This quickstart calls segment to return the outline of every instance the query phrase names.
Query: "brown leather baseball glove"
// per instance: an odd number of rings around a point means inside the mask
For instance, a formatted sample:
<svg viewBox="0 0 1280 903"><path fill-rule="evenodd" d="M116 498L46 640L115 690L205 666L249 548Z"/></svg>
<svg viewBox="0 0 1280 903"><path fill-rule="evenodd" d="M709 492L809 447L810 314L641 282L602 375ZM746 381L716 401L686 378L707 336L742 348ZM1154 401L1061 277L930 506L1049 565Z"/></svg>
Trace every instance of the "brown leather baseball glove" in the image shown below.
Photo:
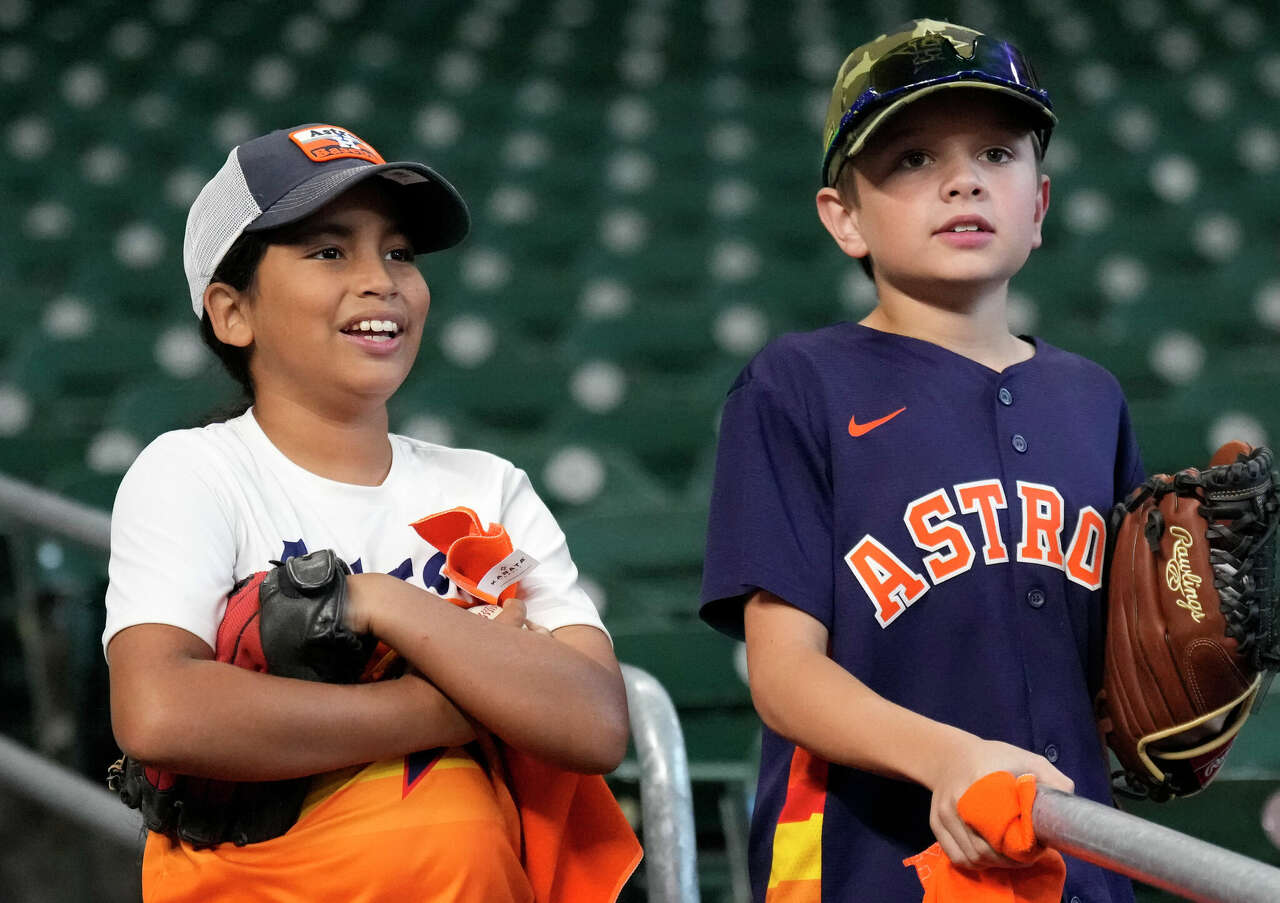
<svg viewBox="0 0 1280 903"><path fill-rule="evenodd" d="M1122 767L1114 783L1118 793L1161 801L1200 792L1218 772L1236 736L1262 693L1264 677L1280 668L1280 630L1276 626L1275 535L1280 509L1271 451L1234 442L1220 448L1208 469L1153 476L1128 495L1111 513L1107 561L1107 631L1103 688L1095 699L1100 731Z"/></svg>

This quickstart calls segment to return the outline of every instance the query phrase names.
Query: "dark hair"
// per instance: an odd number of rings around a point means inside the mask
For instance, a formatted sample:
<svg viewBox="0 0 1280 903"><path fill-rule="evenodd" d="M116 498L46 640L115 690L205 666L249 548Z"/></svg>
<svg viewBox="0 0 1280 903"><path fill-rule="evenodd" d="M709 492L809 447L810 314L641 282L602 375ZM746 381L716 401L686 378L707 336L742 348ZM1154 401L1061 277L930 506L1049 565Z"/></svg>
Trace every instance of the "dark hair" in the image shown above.
<svg viewBox="0 0 1280 903"><path fill-rule="evenodd" d="M243 233L232 245L214 272L210 282L221 282L239 291L250 289L269 243L263 233ZM227 416L243 413L254 401L255 393L249 367L250 349L226 344L216 336L208 315L203 314L200 323L201 340L217 357L225 370L239 386L243 396L241 404Z"/></svg>

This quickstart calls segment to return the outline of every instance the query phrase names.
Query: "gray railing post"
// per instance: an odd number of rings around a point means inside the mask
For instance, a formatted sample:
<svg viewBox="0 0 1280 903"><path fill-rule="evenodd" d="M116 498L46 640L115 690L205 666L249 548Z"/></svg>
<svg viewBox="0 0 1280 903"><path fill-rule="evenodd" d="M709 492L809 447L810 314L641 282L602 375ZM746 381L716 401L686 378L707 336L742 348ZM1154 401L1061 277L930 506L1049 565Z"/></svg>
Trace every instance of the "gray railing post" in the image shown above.
<svg viewBox="0 0 1280 903"><path fill-rule="evenodd" d="M692 792L683 734L671 698L655 677L637 667L625 663L621 666L626 685L632 733L639 763L646 877L649 903L700 903L697 879L696 848L692 809Z"/></svg>

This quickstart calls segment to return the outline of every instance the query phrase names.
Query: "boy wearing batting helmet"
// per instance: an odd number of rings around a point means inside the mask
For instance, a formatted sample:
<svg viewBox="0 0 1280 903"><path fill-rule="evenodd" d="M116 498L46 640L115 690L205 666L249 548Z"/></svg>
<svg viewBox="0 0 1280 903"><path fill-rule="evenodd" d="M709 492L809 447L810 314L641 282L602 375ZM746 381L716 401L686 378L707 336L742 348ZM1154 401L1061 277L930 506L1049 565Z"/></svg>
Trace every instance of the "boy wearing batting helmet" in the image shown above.
<svg viewBox="0 0 1280 903"><path fill-rule="evenodd" d="M874 280L879 303L862 321L779 337L747 366L729 391L722 422L708 533L701 615L712 626L745 639L752 697L765 725L750 848L751 884L757 901L920 900L922 885L903 861L936 841L953 864L973 870L1013 866L957 814L957 799L989 772L1030 773L1043 785L1110 803L1110 784L1089 701L1098 679L1105 513L1143 474L1123 395L1111 374L1035 337L1011 335L1006 323L1009 282L1040 243L1050 186L1038 165L1056 121L1048 95L1018 48L968 28L920 19L853 50L838 73L824 130L818 215L841 251L861 261ZM1069 860L1063 899L1095 903L1133 899L1127 880L1084 863Z"/></svg>

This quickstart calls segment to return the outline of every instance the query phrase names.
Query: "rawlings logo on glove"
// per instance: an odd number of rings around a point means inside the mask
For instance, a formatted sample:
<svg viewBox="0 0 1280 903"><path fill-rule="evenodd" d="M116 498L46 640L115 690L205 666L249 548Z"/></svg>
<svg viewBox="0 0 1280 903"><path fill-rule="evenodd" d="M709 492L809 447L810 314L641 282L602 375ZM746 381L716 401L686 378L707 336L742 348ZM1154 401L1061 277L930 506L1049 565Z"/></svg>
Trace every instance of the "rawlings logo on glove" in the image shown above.
<svg viewBox="0 0 1280 903"><path fill-rule="evenodd" d="M1221 448L1208 469L1152 476L1112 510L1107 552L1107 631L1103 688L1096 700L1099 727L1122 768L1115 783L1116 792L1161 801L1199 792L1217 775L1232 743L1263 692L1264 677L1280 668L1280 600L1274 580L1275 534L1280 512L1271 451L1234 442Z"/></svg>

